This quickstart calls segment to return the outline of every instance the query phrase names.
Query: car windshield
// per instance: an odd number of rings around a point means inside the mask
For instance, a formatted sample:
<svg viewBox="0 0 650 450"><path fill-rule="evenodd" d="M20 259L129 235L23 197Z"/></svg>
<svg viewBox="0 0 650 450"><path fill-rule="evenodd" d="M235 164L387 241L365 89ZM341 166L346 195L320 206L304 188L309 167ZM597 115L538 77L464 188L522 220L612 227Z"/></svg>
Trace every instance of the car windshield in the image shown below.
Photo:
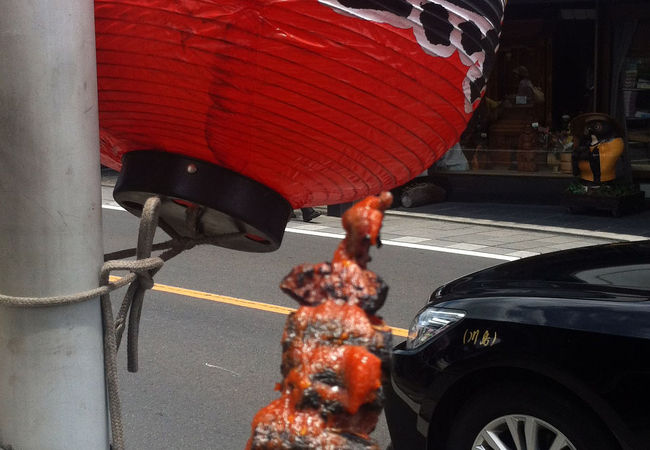
<svg viewBox="0 0 650 450"><path fill-rule="evenodd" d="M607 285L630 288L643 289L649 289L650 283L650 265L644 264L632 264L610 267L596 268L574 272L573 276L579 281L591 284Z"/></svg>
<svg viewBox="0 0 650 450"><path fill-rule="evenodd" d="M537 291L542 288L549 288L548 296L553 290L556 294L565 289L575 290L577 284L587 296L587 291L632 292L635 300L647 299L650 291L650 241L610 244L605 246L586 247L555 253L545 254L495 266L465 277L447 285L442 291L448 292L453 291L458 292L477 289L533 289ZM639 291L644 293L639 298Z"/></svg>

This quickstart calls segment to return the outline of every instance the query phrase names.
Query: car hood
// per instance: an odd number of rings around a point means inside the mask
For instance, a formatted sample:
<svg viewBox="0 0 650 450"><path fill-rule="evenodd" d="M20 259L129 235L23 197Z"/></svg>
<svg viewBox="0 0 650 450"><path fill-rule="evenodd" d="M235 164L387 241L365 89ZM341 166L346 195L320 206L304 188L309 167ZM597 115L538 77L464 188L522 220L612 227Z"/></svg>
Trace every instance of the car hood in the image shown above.
<svg viewBox="0 0 650 450"><path fill-rule="evenodd" d="M586 247L539 255L503 264L465 276L439 288L431 295L431 301L437 303L457 298L500 296L501 297L516 296L587 299L621 301L647 301L650 288L650 240L636 242L617 243Z"/></svg>

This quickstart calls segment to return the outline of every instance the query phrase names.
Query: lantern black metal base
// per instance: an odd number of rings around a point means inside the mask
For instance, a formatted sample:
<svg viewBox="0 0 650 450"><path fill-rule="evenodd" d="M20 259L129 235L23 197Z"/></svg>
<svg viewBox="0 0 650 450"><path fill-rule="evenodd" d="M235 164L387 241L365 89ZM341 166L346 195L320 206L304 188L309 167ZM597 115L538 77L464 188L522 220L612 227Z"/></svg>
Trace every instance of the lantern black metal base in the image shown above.
<svg viewBox="0 0 650 450"><path fill-rule="evenodd" d="M170 235L195 238L210 237L214 244L231 249L253 252L267 252L275 250L280 246L286 225L292 210L290 204L277 192L247 177L214 164L176 154L153 150L127 153L123 158L121 171L113 193L115 200L128 211L139 216L146 199L157 194L162 200L159 222L160 227ZM194 222L187 220L189 209L200 217Z"/></svg>

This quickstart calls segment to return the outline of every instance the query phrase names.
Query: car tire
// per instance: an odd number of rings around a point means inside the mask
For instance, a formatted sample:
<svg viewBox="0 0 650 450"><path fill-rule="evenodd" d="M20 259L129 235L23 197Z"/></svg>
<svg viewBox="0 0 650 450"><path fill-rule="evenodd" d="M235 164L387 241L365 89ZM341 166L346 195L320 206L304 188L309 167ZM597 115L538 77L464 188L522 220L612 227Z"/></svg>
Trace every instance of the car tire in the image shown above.
<svg viewBox="0 0 650 450"><path fill-rule="evenodd" d="M584 406L567 399L552 390L531 385L495 387L479 394L465 403L454 419L445 450L472 450L479 448L492 449L488 442L486 447L478 446L477 440L483 440L488 429L492 432L490 437L497 435L508 449L517 450L511 435L518 434L520 440L525 440L524 436L534 434L539 437L539 444L530 450L546 450L550 448L552 440L566 438L568 445L560 448L580 450L613 450L619 447L612 443L612 438L602 430L603 426L596 423ZM533 427L526 429L527 423ZM530 432L534 429L539 430L535 433ZM522 448L529 448L524 444Z"/></svg>

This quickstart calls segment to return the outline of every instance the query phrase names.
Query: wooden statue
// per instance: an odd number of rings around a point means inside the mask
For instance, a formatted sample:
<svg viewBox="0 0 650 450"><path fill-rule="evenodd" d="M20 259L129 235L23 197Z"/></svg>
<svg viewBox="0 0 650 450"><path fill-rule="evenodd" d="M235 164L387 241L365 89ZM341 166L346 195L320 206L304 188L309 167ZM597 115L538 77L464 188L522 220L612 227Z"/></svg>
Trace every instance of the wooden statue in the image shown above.
<svg viewBox="0 0 650 450"><path fill-rule="evenodd" d="M644 192L640 190L638 184L622 176L617 176L616 166L622 155L625 147L622 130L614 119L606 114L598 113L587 113L574 118L571 124L574 146L572 154L572 172L577 177L577 181L568 186L565 198L565 203L569 212L579 212L591 210L605 210L617 217L628 212L641 211L644 206Z"/></svg>
<svg viewBox="0 0 650 450"><path fill-rule="evenodd" d="M536 160L535 162L536 138L536 134L531 126L524 127L524 129L519 138L517 156L517 171L534 172L538 170Z"/></svg>
<svg viewBox="0 0 650 450"><path fill-rule="evenodd" d="M573 174L579 177L581 183L589 187L597 187L605 183L613 182L616 178L616 164L623 153L624 147L623 135L614 119L605 114L597 113L592 113L579 116L573 121L572 128L577 139L573 142L577 142L572 155Z"/></svg>

